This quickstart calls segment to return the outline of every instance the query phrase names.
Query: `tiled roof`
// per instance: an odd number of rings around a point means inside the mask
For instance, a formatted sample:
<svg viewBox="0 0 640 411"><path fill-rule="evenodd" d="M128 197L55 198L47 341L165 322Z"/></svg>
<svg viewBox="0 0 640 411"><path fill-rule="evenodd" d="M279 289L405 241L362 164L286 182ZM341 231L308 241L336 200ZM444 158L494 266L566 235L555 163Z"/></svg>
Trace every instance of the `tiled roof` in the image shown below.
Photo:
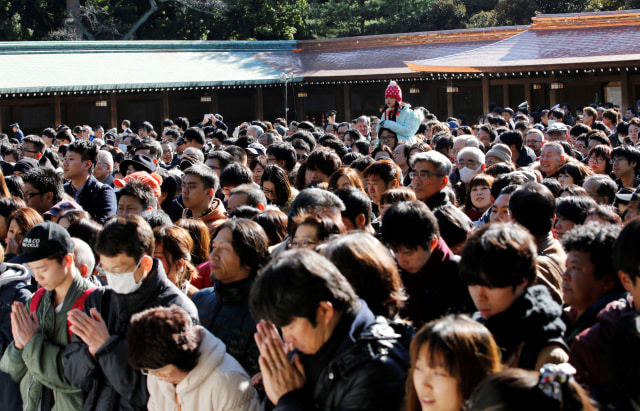
<svg viewBox="0 0 640 411"><path fill-rule="evenodd" d="M588 13L557 15L541 15L533 19L533 23L527 30L506 39L472 50L432 59L413 59L405 62L410 70L443 73L453 72L460 73L497 72L512 71L606 67L625 65L637 65L640 61L640 53L637 49L638 41L640 37L640 14L637 9L628 11Z"/></svg>
<svg viewBox="0 0 640 411"><path fill-rule="evenodd" d="M403 62L409 59L422 58L435 58L472 50L512 36L525 30L526 26L505 27L484 29L451 30L445 31L371 36L318 40L298 41L298 48L294 54L286 56L266 54L261 58L273 65L292 72L307 79L325 78L412 74L412 72Z"/></svg>

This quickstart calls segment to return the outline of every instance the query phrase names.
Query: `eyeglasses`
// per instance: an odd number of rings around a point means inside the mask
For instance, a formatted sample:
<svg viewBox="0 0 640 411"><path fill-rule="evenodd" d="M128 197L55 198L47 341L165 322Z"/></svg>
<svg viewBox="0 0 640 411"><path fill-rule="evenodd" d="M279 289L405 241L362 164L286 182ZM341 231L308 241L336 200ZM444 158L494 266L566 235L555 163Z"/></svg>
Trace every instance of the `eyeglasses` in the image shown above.
<svg viewBox="0 0 640 411"><path fill-rule="evenodd" d="M101 262L95 268L102 277L106 277L108 275L106 274L113 275L118 275L130 273L136 271L142 260L142 256L136 264L135 263L135 267L132 271L128 270L124 270L123 272L115 272L103 269ZM132 267L127 267L130 268Z"/></svg>
<svg viewBox="0 0 640 411"><path fill-rule="evenodd" d="M274 195L276 194L276 190L275 189L271 190L266 189L265 187L261 187L262 190L265 194Z"/></svg>
<svg viewBox="0 0 640 411"><path fill-rule="evenodd" d="M314 246L318 244L318 242L310 241L306 240L302 240L300 241L292 241L288 244L288 248L292 249L293 248L306 248L313 245Z"/></svg>
<svg viewBox="0 0 640 411"><path fill-rule="evenodd" d="M460 169L464 167L465 166L472 169L476 169L479 164L477 161L473 160L469 160L465 161L464 160L460 161L460 159L457 163L457 167Z"/></svg>
<svg viewBox="0 0 640 411"><path fill-rule="evenodd" d="M166 375L158 375L158 370L155 370L143 368L139 370L143 375L148 376L150 375L161 381L166 381L170 378L172 373L173 373L173 368L171 368L171 371Z"/></svg>
<svg viewBox="0 0 640 411"><path fill-rule="evenodd" d="M21 148L17 150L20 152L18 153L26 153L37 154L40 152L38 151L33 151L22 148Z"/></svg>
<svg viewBox="0 0 640 411"><path fill-rule="evenodd" d="M617 158L613 158L610 160L610 164L615 164L628 159L624 158L625 157L615 157Z"/></svg>
<svg viewBox="0 0 640 411"><path fill-rule="evenodd" d="M594 162L599 164L603 164L607 161L603 158L597 157L595 156L591 156L588 161L590 162Z"/></svg>
<svg viewBox="0 0 640 411"><path fill-rule="evenodd" d="M439 174L433 173L427 170L422 170L418 171L411 171L409 174L412 179L418 179L424 180L434 176L440 177L444 177L444 175L443 174Z"/></svg>
<svg viewBox="0 0 640 411"><path fill-rule="evenodd" d="M45 193L29 193L25 192L23 193L23 197L25 200L29 200L33 197L37 195L41 195Z"/></svg>

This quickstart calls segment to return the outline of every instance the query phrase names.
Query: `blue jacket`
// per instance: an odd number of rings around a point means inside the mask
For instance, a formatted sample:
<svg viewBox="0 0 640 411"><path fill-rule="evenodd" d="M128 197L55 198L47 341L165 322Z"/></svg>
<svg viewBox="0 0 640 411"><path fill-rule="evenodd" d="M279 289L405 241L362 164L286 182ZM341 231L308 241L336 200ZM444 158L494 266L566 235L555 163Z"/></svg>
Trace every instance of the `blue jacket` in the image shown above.
<svg viewBox="0 0 640 411"><path fill-rule="evenodd" d="M117 208L117 202L115 192L111 186L100 183L92 174L85 184L77 200L78 204L93 217L94 220L103 225L109 216L116 214ZM73 189L70 181L64 184L64 192L74 198Z"/></svg>
<svg viewBox="0 0 640 411"><path fill-rule="evenodd" d="M27 286L30 276L27 271L22 265L4 263L0 265L0 343L1 353L4 353L13 340L10 316L12 303L16 301L26 304L32 295ZM22 402L18 384L10 379L9 374L0 371L0 397L2 400L2 409L10 411L22 409Z"/></svg>
<svg viewBox="0 0 640 411"><path fill-rule="evenodd" d="M387 110L384 111L381 119L376 128L378 134L383 127L396 133L398 141L398 144L407 144L411 145L417 143L415 136L421 122L421 116L416 112L412 110L410 104L404 104L395 121L386 119L387 115Z"/></svg>

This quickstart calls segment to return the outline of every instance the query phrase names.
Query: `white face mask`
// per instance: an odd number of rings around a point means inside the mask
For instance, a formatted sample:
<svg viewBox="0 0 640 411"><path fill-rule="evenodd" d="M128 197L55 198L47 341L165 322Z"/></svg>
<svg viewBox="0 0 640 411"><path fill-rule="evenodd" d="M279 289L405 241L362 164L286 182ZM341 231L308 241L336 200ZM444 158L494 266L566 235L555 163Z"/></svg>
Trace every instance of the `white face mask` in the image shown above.
<svg viewBox="0 0 640 411"><path fill-rule="evenodd" d="M126 153L127 151L128 146L125 144L119 144L119 147L122 152Z"/></svg>
<svg viewBox="0 0 640 411"><path fill-rule="evenodd" d="M548 119L547 122L549 127L557 122L557 120L552 119Z"/></svg>
<svg viewBox="0 0 640 411"><path fill-rule="evenodd" d="M141 287L142 283L142 278L137 284L135 281L134 273L138 268L142 260L142 257L134 269L130 272L116 273L111 272L101 269L105 276L106 276L108 285L118 294L130 294L136 291Z"/></svg>
<svg viewBox="0 0 640 411"><path fill-rule="evenodd" d="M625 137L620 135L618 135L618 139L620 144L624 144Z"/></svg>
<svg viewBox="0 0 640 411"><path fill-rule="evenodd" d="M467 183L477 174L477 170L472 169L465 166L461 169L459 171L461 180L466 184Z"/></svg>

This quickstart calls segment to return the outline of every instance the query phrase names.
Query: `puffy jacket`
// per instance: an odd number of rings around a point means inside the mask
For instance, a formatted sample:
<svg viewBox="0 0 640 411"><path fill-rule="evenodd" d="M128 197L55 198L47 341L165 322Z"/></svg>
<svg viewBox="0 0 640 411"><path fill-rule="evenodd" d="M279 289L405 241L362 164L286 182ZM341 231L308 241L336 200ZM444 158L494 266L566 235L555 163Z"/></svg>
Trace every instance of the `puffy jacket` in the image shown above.
<svg viewBox="0 0 640 411"><path fill-rule="evenodd" d="M410 362L407 348L399 341L400 337L382 316L376 318L364 302L360 301L353 317L349 318L344 314L346 324L338 324L330 338L315 355L300 355L308 380L304 389L292 391L282 396L275 407L276 411L294 410L399 410L402 406L407 370ZM327 344L336 345L332 355L327 358L321 353L326 348ZM309 381L312 375L317 375L315 382ZM270 404L266 398L266 407Z"/></svg>
<svg viewBox="0 0 640 411"><path fill-rule="evenodd" d="M13 340L10 315L12 302L20 302L26 305L32 294L27 285L31 277L23 265L3 263L0 267L0 355L4 353ZM11 380L10 375L0 371L0 398L2 398L2 408L7 411L22 410L22 402L20 394L19 385L15 382Z"/></svg>
<svg viewBox="0 0 640 411"><path fill-rule="evenodd" d="M387 120L387 109L382 115L381 120L376 127L378 134L383 127L396 133L398 141L398 145L403 144L413 145L417 142L415 135L421 123L421 118L419 114L411 109L411 105L405 103L402 107L395 121L391 120Z"/></svg>
<svg viewBox="0 0 640 411"><path fill-rule="evenodd" d="M24 410L38 410L43 390L52 390L54 405L53 410L63 411L72 410L80 410L82 406L82 392L72 384L65 376L63 372L63 355L65 348L69 342L67 312L71 310L77 298L92 285L77 273L66 295L59 313L55 313L52 291L45 291L36 311L39 325L39 331L29 341L22 350L18 350L12 342L7 349L0 362L0 368L9 374L13 380L20 383L20 388Z"/></svg>
<svg viewBox="0 0 640 411"><path fill-rule="evenodd" d="M78 204L94 218L99 224L104 224L108 217L116 214L117 208L116 196L114 190L110 186L100 183L92 174L83 187L77 200ZM74 198L74 192L70 181L64 184L64 192Z"/></svg>
<svg viewBox="0 0 640 411"><path fill-rule="evenodd" d="M201 328L202 338L199 348L200 355L197 364L177 386L161 380L153 376L148 377L147 384L150 395L148 406L149 410L163 410L172 411L176 409L176 396L182 410L222 410L226 411L257 410L259 404L257 393L251 384L250 379L246 372L236 360L226 352L224 343L205 329Z"/></svg>
<svg viewBox="0 0 640 411"><path fill-rule="evenodd" d="M214 235L214 234L218 227L223 224L227 217L225 208L222 202L218 199L214 199L207 213L196 218L206 224L212 240ZM194 217L190 209L184 208L182 218L194 218Z"/></svg>
<svg viewBox="0 0 640 411"><path fill-rule="evenodd" d="M256 330L256 322L251 315L248 302L250 289L253 282L253 277L226 285L216 281L213 287L198 292L192 298L197 308L201 324L223 342L227 348L227 352L235 358L251 376L259 372L258 359L260 354L254 339L254 334Z"/></svg>
<svg viewBox="0 0 640 411"><path fill-rule="evenodd" d="M147 408L148 395L146 377L129 365L127 357L126 334L129 329L131 316L151 307L177 305L186 310L194 321L198 324L196 307L174 284L169 281L159 260L154 258L152 269L138 290L129 294L119 294L107 287L98 289L90 295L85 304L84 310L88 315L90 308L96 308L101 315L106 324L110 337L96 352L94 357L89 353L88 346L78 337L74 335L64 354L65 359L64 368L65 374L74 385L82 389L84 396L83 410L142 410Z"/></svg>

